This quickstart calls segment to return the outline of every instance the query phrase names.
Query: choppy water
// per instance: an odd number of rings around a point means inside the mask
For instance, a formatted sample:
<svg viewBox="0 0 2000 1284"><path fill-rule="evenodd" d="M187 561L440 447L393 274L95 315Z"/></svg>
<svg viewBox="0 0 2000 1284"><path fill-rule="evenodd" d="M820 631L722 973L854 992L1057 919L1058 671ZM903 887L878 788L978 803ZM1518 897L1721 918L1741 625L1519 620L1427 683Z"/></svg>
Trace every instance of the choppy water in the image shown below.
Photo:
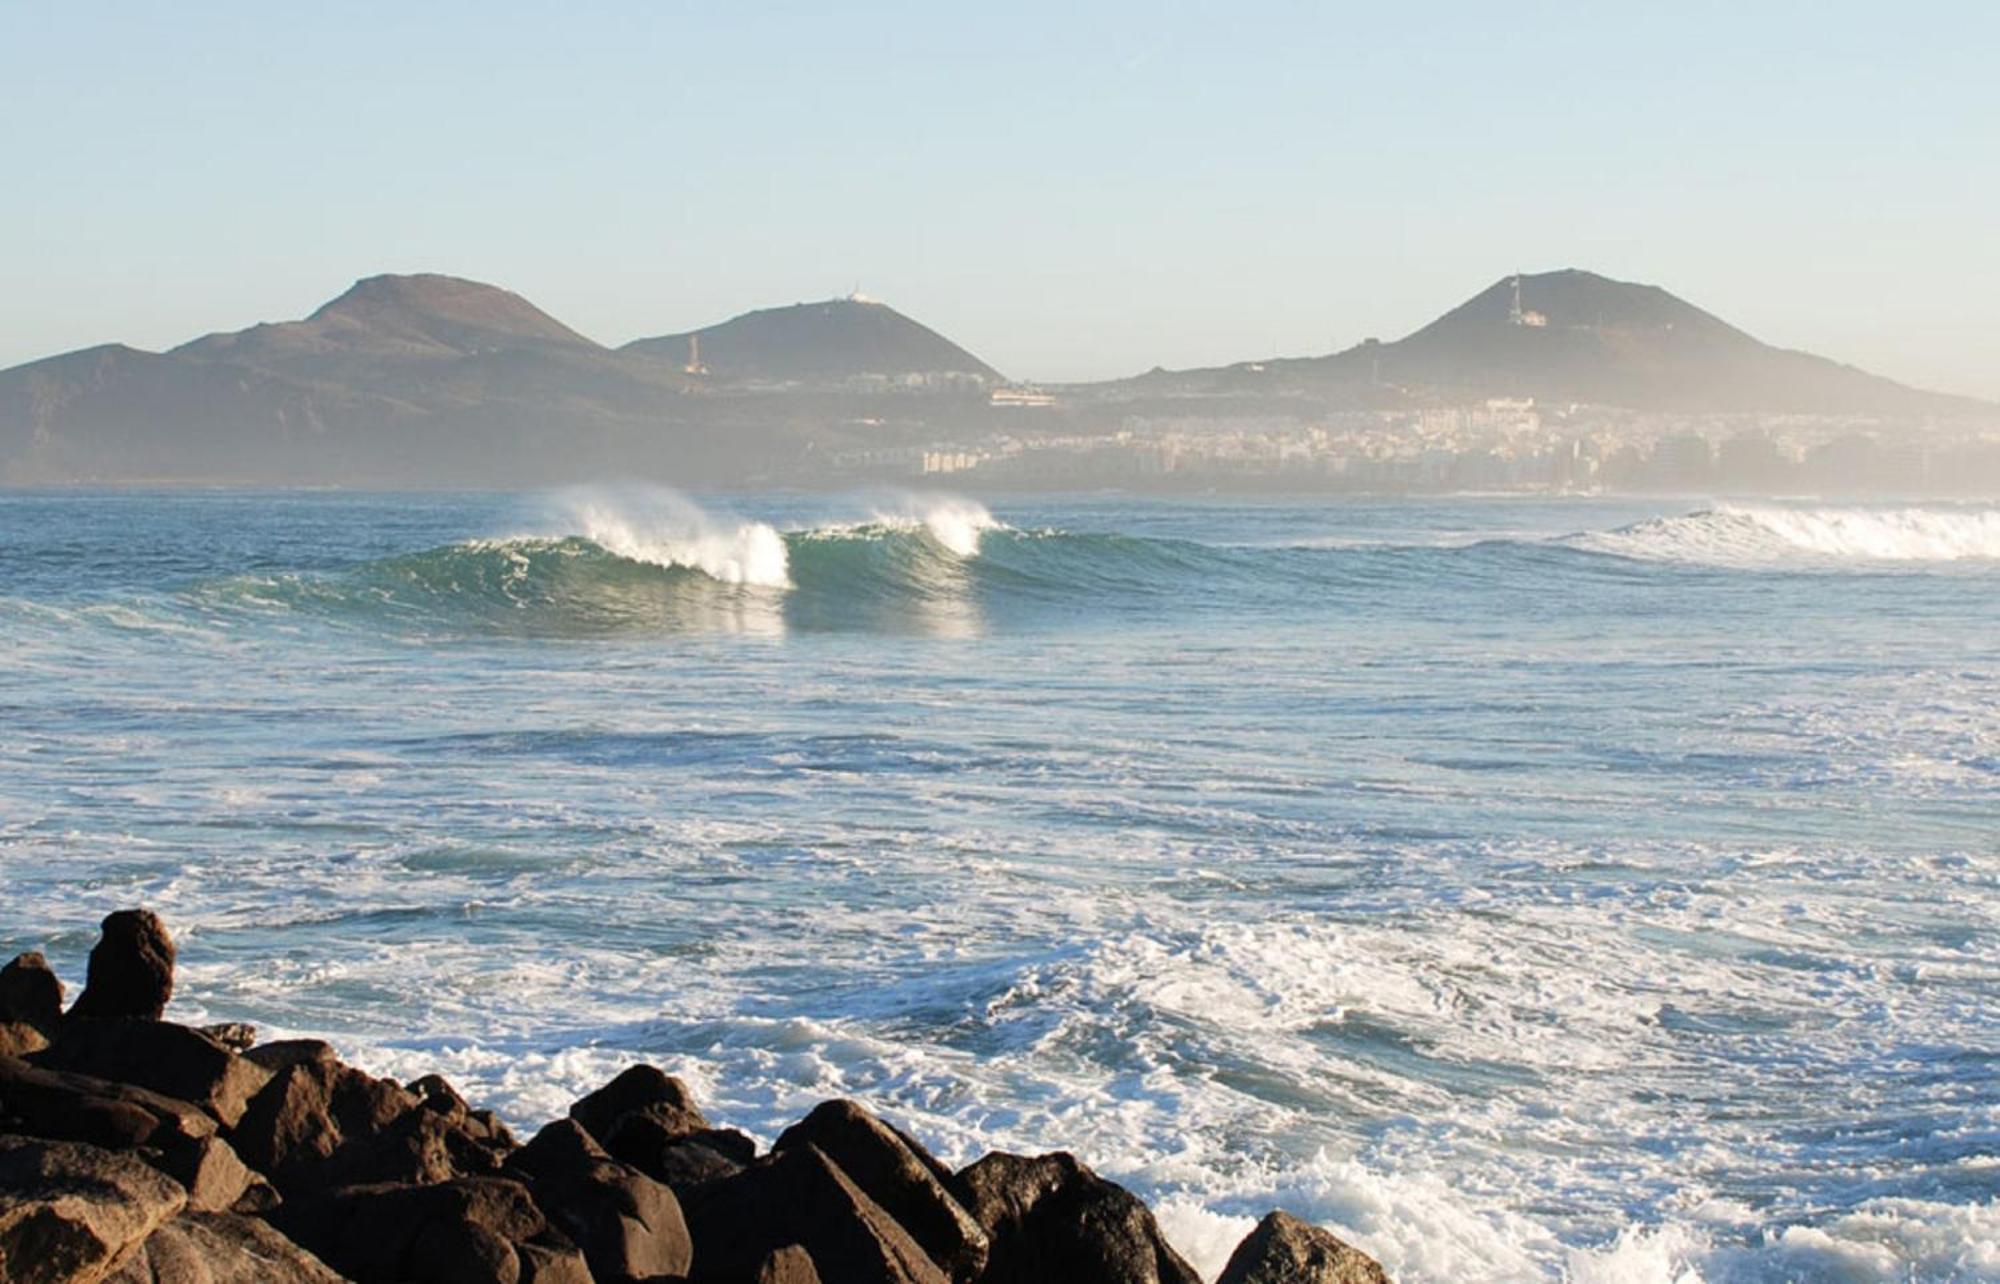
<svg viewBox="0 0 2000 1284"><path fill-rule="evenodd" d="M1176 1243L1211 1271L1255 1215L1281 1204L1336 1228L1409 1280L2000 1279L2000 510L1502 501L1155 503L740 498L699 508L655 494L551 496L0 495L0 946L45 948L73 980L104 911L150 904L181 934L185 1016L333 1035L354 1060L407 1075L439 1067L529 1127L638 1056L688 1075L714 1115L768 1137L820 1097L859 1093L958 1161L989 1148L1069 1148L1155 1200Z"/></svg>

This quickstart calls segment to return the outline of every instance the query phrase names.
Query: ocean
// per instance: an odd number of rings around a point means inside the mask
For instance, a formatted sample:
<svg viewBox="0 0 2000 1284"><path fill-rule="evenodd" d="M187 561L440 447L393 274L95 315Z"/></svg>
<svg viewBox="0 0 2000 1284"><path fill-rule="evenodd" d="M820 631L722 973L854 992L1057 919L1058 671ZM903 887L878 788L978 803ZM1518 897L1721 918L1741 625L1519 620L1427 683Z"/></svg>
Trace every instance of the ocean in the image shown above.
<svg viewBox="0 0 2000 1284"><path fill-rule="evenodd" d="M350 1061L407 1078L436 1069L526 1132L635 1059L688 1078L711 1117L769 1139L821 1098L854 1094L959 1164L989 1149L1069 1150L1152 1202L1174 1244L1212 1276L1257 1215L1285 1206L1375 1254L1399 1281L2000 1280L2000 508L1508 498L1297 500L730 495L601 488L552 494L0 493L0 949L43 948L76 990L101 915L140 904L164 914L182 946L177 1017L330 1037Z"/></svg>

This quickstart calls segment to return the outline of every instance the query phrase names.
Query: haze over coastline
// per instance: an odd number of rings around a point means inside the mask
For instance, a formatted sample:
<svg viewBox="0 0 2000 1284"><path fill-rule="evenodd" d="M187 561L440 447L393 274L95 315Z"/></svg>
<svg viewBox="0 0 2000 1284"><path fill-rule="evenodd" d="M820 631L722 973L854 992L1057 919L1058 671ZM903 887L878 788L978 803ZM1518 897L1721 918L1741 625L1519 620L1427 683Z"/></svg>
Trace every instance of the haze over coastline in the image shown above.
<svg viewBox="0 0 2000 1284"><path fill-rule="evenodd" d="M2000 140L1993 3L1309 4L520 3L146 4L0 4L0 1284L2000 1284Z"/></svg>
<svg viewBox="0 0 2000 1284"><path fill-rule="evenodd" d="M15 174L0 229L0 367L115 338L148 349L288 315L369 273L431 271L506 284L607 346L708 323L758 306L863 292L892 301L1020 380L1063 382L1327 351L1410 331L1496 275L1571 265L1666 286L1778 346L1820 353L1918 387L2000 399L2000 269L1987 213L2000 205L1986 52L2000 43L1992 8L1961 3L1711 6L1655 11L1564 5L1527 12L1453 3L1418 23L1392 11L1333 6L1014 6L1005 12L610 5L583 22L550 11L448 4L287 15L214 4L168 11L15 5L0 14L1 136Z"/></svg>

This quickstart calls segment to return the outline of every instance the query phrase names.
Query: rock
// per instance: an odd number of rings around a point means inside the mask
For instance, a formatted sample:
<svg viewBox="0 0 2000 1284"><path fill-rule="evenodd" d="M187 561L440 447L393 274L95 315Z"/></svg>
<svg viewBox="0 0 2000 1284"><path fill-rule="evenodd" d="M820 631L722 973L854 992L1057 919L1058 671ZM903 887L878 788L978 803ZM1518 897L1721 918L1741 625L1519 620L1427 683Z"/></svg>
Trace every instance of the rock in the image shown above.
<svg viewBox="0 0 2000 1284"><path fill-rule="evenodd" d="M160 917L146 910L127 910L112 913L102 921L100 939L89 956L85 989L69 1012L70 1017L159 1019L172 995L175 946Z"/></svg>
<svg viewBox="0 0 2000 1284"><path fill-rule="evenodd" d="M989 1253L986 1232L947 1189L951 1174L911 1138L888 1126L852 1100L826 1101L777 1139L773 1150L782 1151L801 1145L814 1145L909 1233L929 1257L960 1283L978 1278Z"/></svg>
<svg viewBox="0 0 2000 1284"><path fill-rule="evenodd" d="M525 1186L515 1181L491 1178L466 1178L422 1186L390 1185L352 1186L287 1201L269 1215L275 1226L341 1273L359 1282L436 1281L446 1284L517 1284L524 1271L518 1246L531 1243L559 1252L568 1246L548 1237L548 1226Z"/></svg>
<svg viewBox="0 0 2000 1284"><path fill-rule="evenodd" d="M257 1031L254 1025L242 1022L227 1022L200 1027L199 1032L237 1053L244 1052L256 1043Z"/></svg>
<svg viewBox="0 0 2000 1284"><path fill-rule="evenodd" d="M40 1029L25 1022L9 1021L0 1023L0 1055L19 1057L28 1055L48 1047L48 1039Z"/></svg>
<svg viewBox="0 0 2000 1284"><path fill-rule="evenodd" d="M25 1024L39 1031L46 1037L55 1031L61 1020L64 987L40 952L30 951L17 956L0 970L0 1022Z"/></svg>
<svg viewBox="0 0 2000 1284"><path fill-rule="evenodd" d="M314 1039L283 1040L254 1046L243 1052L245 1058L275 1074L295 1064L318 1062L332 1063L337 1060L332 1045L322 1040Z"/></svg>
<svg viewBox="0 0 2000 1284"><path fill-rule="evenodd" d="M237 1124L250 1100L269 1081L269 1072L194 1028L150 1019L70 1019L48 1048L30 1058L34 1063L48 1069L76 1072L137 1086L200 1105L226 1127Z"/></svg>
<svg viewBox="0 0 2000 1284"><path fill-rule="evenodd" d="M787 1245L766 1255L751 1278L751 1284L822 1284L808 1252L799 1245Z"/></svg>
<svg viewBox="0 0 2000 1284"><path fill-rule="evenodd" d="M606 1145L618 1123L632 1116L643 1116L656 1121L667 1134L677 1137L709 1128L685 1084L652 1066L642 1064L629 1067L604 1086L572 1104L569 1114L601 1145Z"/></svg>
<svg viewBox="0 0 2000 1284"><path fill-rule="evenodd" d="M118 1270L108 1277L106 1284L345 1284L341 1276L259 1218L223 1212L213 1213L187 1212L161 1225Z"/></svg>
<svg viewBox="0 0 2000 1284"><path fill-rule="evenodd" d="M441 1076L429 1075L412 1082L407 1089L418 1100L420 1107L443 1118L452 1129L472 1141L502 1154L514 1150L518 1144L504 1124L491 1111L471 1109L460 1094Z"/></svg>
<svg viewBox="0 0 2000 1284"><path fill-rule="evenodd" d="M92 1284L114 1269L159 1226L182 1210L187 1195L178 1184L134 1157L75 1142L0 1138L0 1279L15 1284Z"/></svg>
<svg viewBox="0 0 2000 1284"><path fill-rule="evenodd" d="M1378 1262L1324 1230L1278 1210L1268 1214L1234 1251L1217 1284L1390 1284L1389 1277Z"/></svg>
<svg viewBox="0 0 2000 1284"><path fill-rule="evenodd" d="M516 1245L515 1250L519 1264L519 1284L596 1284L581 1252L572 1248L558 1248L530 1242Z"/></svg>
<svg viewBox="0 0 2000 1284"><path fill-rule="evenodd" d="M700 1188L683 1207L694 1242L693 1281L736 1281L754 1276L767 1257L790 1244L804 1247L820 1277L844 1284L948 1284L949 1278L898 1223L814 1146L806 1144L772 1154L732 1176Z"/></svg>
<svg viewBox="0 0 2000 1284"><path fill-rule="evenodd" d="M243 1159L271 1179L282 1191L311 1180L311 1170L333 1156L346 1143L366 1141L385 1133L394 1122L418 1108L418 1099L392 1081L377 1079L335 1062L303 1059L278 1072L250 1102L230 1139ZM426 1138L417 1135L395 1143L421 1152Z"/></svg>
<svg viewBox="0 0 2000 1284"><path fill-rule="evenodd" d="M613 1157L630 1164L653 1179L667 1186L684 1200L688 1194L711 1182L723 1179L741 1171L745 1165L691 1138L670 1139L640 1155L630 1147L622 1147Z"/></svg>
<svg viewBox="0 0 2000 1284"><path fill-rule="evenodd" d="M140 1156L177 1182L188 1192L187 1210L198 1213L243 1212L263 1211L276 1204L278 1198L264 1177L246 1166L230 1145L217 1136L186 1142L164 1150L146 1149Z"/></svg>
<svg viewBox="0 0 2000 1284"><path fill-rule="evenodd" d="M142 1089L81 1074L45 1069L16 1058L0 1056L0 1131L50 1139L76 1141L116 1149L150 1145L162 1148L216 1134L218 1126L214 1118L196 1105Z"/></svg>
<svg viewBox="0 0 2000 1284"><path fill-rule="evenodd" d="M530 1143L510 1158L509 1167L527 1175L537 1206L582 1252L594 1277L604 1283L686 1275L692 1259L692 1245L679 1203L671 1189L607 1155L576 1122L564 1118L545 1126Z"/></svg>
<svg viewBox="0 0 2000 1284"><path fill-rule="evenodd" d="M708 1128L684 1133L652 1113L634 1113L620 1118L603 1144L608 1153L678 1191L733 1173L755 1158L755 1142L736 1130Z"/></svg>
<svg viewBox="0 0 2000 1284"><path fill-rule="evenodd" d="M991 1246L983 1284L1201 1284L1199 1275L1167 1244L1148 1208L1127 1190L1101 1178L1066 1152L1031 1158L995 1152L960 1172L953 1182L954 1193L987 1232Z"/></svg>

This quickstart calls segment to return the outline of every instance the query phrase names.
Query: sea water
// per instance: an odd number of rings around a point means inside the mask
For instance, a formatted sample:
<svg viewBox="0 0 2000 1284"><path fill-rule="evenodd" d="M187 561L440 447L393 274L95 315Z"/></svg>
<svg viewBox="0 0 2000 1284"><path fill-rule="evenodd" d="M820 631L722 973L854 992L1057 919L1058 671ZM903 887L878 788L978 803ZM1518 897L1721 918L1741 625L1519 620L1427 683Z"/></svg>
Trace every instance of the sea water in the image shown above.
<svg viewBox="0 0 2000 1284"><path fill-rule="evenodd" d="M349 1060L403 1078L438 1069L527 1131L633 1060L686 1076L712 1117L768 1139L823 1097L856 1095L958 1164L989 1149L1070 1150L1152 1201L1177 1246L1211 1276L1255 1217L1277 1205L1329 1226L1408 1280L1980 1280L2000 1274L2000 509L1503 499L1182 501L674 495L605 489L546 495L0 494L0 947L43 948L75 987L102 914L140 904L164 913L182 945L178 1016L330 1036Z"/></svg>

